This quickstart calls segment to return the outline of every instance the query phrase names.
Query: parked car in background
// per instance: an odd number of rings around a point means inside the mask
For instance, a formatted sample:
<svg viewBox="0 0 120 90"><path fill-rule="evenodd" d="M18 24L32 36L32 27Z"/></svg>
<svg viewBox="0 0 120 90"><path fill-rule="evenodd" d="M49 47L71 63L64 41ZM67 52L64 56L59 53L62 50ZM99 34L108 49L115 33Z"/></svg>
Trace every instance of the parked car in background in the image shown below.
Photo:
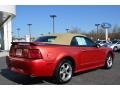
<svg viewBox="0 0 120 90"><path fill-rule="evenodd" d="M0 51L1 49L1 42L0 44Z"/></svg>
<svg viewBox="0 0 120 90"><path fill-rule="evenodd" d="M101 46L105 46L103 45L109 44L112 42L110 41L103 40L99 40L95 42Z"/></svg>
<svg viewBox="0 0 120 90"><path fill-rule="evenodd" d="M39 38L33 42L13 42L9 53L9 57L8 55L6 61L8 68L12 71L17 72L17 73L25 75L38 77L39 76L47 76L52 77L53 81L56 83L64 83L70 81L72 77L73 73L75 73L83 71L100 67L105 67L103 68L109 69L111 68L113 64L114 54L111 48L100 47L90 39L87 37L83 35L79 34L72 34L68 33L66 34L56 34L43 36Z"/></svg>
<svg viewBox="0 0 120 90"><path fill-rule="evenodd" d="M117 51L120 50L120 40L113 40L112 43L106 45L106 47L108 47L112 49L113 51Z"/></svg>

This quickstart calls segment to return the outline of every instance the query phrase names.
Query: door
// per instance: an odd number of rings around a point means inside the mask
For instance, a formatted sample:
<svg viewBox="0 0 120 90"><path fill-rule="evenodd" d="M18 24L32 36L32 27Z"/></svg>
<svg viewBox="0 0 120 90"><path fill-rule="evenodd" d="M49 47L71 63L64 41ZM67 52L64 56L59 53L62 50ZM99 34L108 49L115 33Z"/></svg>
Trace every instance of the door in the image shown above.
<svg viewBox="0 0 120 90"><path fill-rule="evenodd" d="M118 49L120 49L120 40L117 44Z"/></svg>
<svg viewBox="0 0 120 90"><path fill-rule="evenodd" d="M78 37L73 38L76 40L73 40L77 42L78 43L74 43L78 46L79 46L79 50L80 50L79 56L80 58L78 59L81 59L77 62L79 62L79 66L82 68L87 68L96 66L103 63L103 59L104 55L102 50L101 49L101 48L96 47L96 45L91 39L84 37L76 36Z"/></svg>
<svg viewBox="0 0 120 90"><path fill-rule="evenodd" d="M96 65L100 63L102 63L104 56L104 51L100 48L96 46L96 45L91 39L84 37L86 43L85 48L85 52L83 54L83 64L88 64L92 66L92 65ZM87 56L89 57L86 57Z"/></svg>

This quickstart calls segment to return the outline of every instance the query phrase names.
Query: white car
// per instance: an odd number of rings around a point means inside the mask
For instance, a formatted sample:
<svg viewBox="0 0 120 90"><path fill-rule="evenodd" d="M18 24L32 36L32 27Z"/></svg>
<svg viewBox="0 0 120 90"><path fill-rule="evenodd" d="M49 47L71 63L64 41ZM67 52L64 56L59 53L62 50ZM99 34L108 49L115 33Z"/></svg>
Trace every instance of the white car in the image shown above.
<svg viewBox="0 0 120 90"><path fill-rule="evenodd" d="M1 49L1 43L0 45L0 51Z"/></svg>
<svg viewBox="0 0 120 90"><path fill-rule="evenodd" d="M118 41L119 40L114 40L113 39L112 44L107 45L107 47L112 48L113 51L117 51L120 50L120 40Z"/></svg>
<svg viewBox="0 0 120 90"><path fill-rule="evenodd" d="M107 44L111 44L111 42L109 41L104 40L100 40L95 42L101 46L103 46Z"/></svg>

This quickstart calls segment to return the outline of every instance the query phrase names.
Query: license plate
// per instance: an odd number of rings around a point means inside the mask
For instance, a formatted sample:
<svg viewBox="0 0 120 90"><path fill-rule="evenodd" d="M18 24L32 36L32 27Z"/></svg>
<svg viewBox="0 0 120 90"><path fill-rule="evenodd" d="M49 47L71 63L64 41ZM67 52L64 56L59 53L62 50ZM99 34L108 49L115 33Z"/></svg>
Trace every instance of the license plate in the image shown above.
<svg viewBox="0 0 120 90"><path fill-rule="evenodd" d="M18 56L22 56L22 49L17 49L16 52L17 57Z"/></svg>

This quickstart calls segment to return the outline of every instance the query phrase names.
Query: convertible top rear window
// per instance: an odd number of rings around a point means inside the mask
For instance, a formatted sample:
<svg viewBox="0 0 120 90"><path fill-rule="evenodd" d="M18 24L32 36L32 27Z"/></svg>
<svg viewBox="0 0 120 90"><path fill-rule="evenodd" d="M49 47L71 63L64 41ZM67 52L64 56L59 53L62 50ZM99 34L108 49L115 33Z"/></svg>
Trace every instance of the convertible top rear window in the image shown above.
<svg viewBox="0 0 120 90"><path fill-rule="evenodd" d="M41 37L40 37L33 42L53 42L56 38L56 36L43 36Z"/></svg>

